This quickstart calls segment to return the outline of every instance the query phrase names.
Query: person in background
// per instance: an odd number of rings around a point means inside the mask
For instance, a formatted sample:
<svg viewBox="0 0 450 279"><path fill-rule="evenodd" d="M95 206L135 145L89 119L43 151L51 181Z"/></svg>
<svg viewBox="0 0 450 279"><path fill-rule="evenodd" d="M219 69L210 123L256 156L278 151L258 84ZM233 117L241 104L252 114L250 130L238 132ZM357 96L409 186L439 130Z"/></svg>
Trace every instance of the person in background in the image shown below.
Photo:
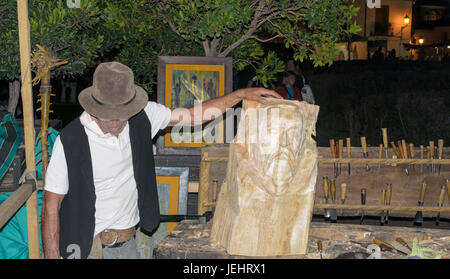
<svg viewBox="0 0 450 279"><path fill-rule="evenodd" d="M302 97L300 88L296 85L297 77L296 73L290 70L287 70L283 75L283 82L282 80L283 85L278 87L276 90L277 93L285 99L288 100L295 100L302 101Z"/></svg>

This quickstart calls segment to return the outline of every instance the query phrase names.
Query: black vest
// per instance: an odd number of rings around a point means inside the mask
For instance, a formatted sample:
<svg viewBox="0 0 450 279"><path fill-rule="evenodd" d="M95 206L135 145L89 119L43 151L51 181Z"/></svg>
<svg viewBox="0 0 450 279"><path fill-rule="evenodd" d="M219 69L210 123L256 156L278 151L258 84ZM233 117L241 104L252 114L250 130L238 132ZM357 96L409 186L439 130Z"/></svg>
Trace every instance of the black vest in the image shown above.
<svg viewBox="0 0 450 279"><path fill-rule="evenodd" d="M90 149L87 135L78 117L70 123L61 131L60 136L64 149L68 169L69 189L62 202L59 213L60 227L60 239L59 243L60 253L64 259L77 252L82 258L87 258L90 252L93 240L95 224L95 202L96 198L94 184ZM151 132L151 124L145 112L142 111L128 120L134 175L136 181L138 194L138 205L140 220L139 226L149 232L153 231L159 224L160 216L152 145Z"/></svg>

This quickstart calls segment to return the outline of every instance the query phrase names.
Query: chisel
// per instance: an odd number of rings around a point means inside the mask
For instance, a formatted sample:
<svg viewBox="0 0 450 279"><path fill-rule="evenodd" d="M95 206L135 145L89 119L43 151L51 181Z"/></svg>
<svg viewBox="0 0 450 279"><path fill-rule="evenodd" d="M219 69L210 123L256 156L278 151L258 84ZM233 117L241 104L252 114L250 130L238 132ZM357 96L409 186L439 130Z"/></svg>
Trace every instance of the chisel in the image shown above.
<svg viewBox="0 0 450 279"><path fill-rule="evenodd" d="M443 206L444 200L445 195L446 187L447 186L443 185L442 184L441 189L438 202L438 206L441 207ZM440 210L437 214L436 219L436 226L439 226L440 218Z"/></svg>
<svg viewBox="0 0 450 279"><path fill-rule="evenodd" d="M362 137L360 138L363 152L363 156L364 158L368 158L368 153L367 149L366 138L364 137ZM367 163L366 165L366 171L369 171L370 169L369 165Z"/></svg>
<svg viewBox="0 0 450 279"><path fill-rule="evenodd" d="M329 142L330 142L330 146L331 156L332 158L336 158L335 139L334 141L334 139L330 139ZM337 177L336 164L337 163L333 163L334 171L334 177Z"/></svg>
<svg viewBox="0 0 450 279"><path fill-rule="evenodd" d="M383 189L382 192L381 200L381 204L382 206L386 205L386 189ZM384 225L385 221L384 210L382 210L381 213L380 221L380 225Z"/></svg>
<svg viewBox="0 0 450 279"><path fill-rule="evenodd" d="M318 250L320 255L320 259L322 259L322 252L323 250L322 241L318 240L317 243Z"/></svg>
<svg viewBox="0 0 450 279"><path fill-rule="evenodd" d="M438 159L440 160L442 159L442 155L443 149L444 141L443 139L439 139L438 142ZM439 164L438 167L438 175L440 175L441 171L441 164Z"/></svg>
<svg viewBox="0 0 450 279"><path fill-rule="evenodd" d="M386 198L385 205L388 206L390 205L392 193L392 185L391 183L387 183L386 194ZM388 223L389 213L388 209L387 211L386 209L385 221L386 225Z"/></svg>
<svg viewBox="0 0 450 279"><path fill-rule="evenodd" d="M411 153L405 140L402 140L402 146L404 150L405 154L405 159L410 159L411 157ZM408 168L408 173L412 172L411 171L411 164L408 164L407 170Z"/></svg>
<svg viewBox="0 0 450 279"><path fill-rule="evenodd" d="M351 158L351 142L350 138L346 138L346 146L347 158ZM351 166L349 162L348 164L348 176L352 175L351 174L351 168L350 170Z"/></svg>
<svg viewBox="0 0 450 279"><path fill-rule="evenodd" d="M382 128L382 135L383 143L385 151L385 158L388 159L388 141L387 128Z"/></svg>
<svg viewBox="0 0 450 279"><path fill-rule="evenodd" d="M323 188L325 200L325 203L328 204L329 188L328 182L328 178L329 177L325 176L323 178ZM327 221L330 217L330 214L329 209L325 209L324 217Z"/></svg>
<svg viewBox="0 0 450 279"><path fill-rule="evenodd" d="M423 161L424 157L424 146L422 145L420 145L420 159L422 159ZM421 171L419 172L423 173L424 171L424 166L422 162L421 167Z"/></svg>
<svg viewBox="0 0 450 279"><path fill-rule="evenodd" d="M435 150L434 141L430 141L429 143L430 149L430 159L433 160L434 158L434 154L435 156L434 152ZM435 166L433 162L431 165L431 173L434 173L435 171Z"/></svg>
<svg viewBox="0 0 450 279"><path fill-rule="evenodd" d="M384 246L385 247L386 247L389 252L389 250L391 251L399 253L404 255L408 255L408 254L402 251L395 248L394 247L393 245L389 243L376 238L373 238L373 242L379 246L380 246L380 248Z"/></svg>
<svg viewBox="0 0 450 279"><path fill-rule="evenodd" d="M410 246L409 246L405 240L399 237L395 239L397 240L396 241L411 251L412 250Z"/></svg>
<svg viewBox="0 0 450 279"><path fill-rule="evenodd" d="M397 158L401 158L401 153L400 155L399 151L396 146L394 141L391 141L391 145L394 151L395 155Z"/></svg>
<svg viewBox="0 0 450 279"><path fill-rule="evenodd" d="M362 189L361 190L361 205L365 205L366 203L366 194L367 190L364 188ZM362 215L360 220L360 224L362 224L364 217L364 210L362 210L362 214L360 215Z"/></svg>
<svg viewBox="0 0 450 279"><path fill-rule="evenodd" d="M330 191L332 203L335 204L336 198L336 190L335 181L334 179L330 179ZM330 214L330 221L334 223L337 221L337 209L333 208L332 207Z"/></svg>
<svg viewBox="0 0 450 279"><path fill-rule="evenodd" d="M341 204L344 204L346 199L347 188L347 184L346 183L342 183L341 186L340 196L341 198ZM340 215L343 216L343 209L341 209Z"/></svg>
<svg viewBox="0 0 450 279"><path fill-rule="evenodd" d="M380 144L379 146L378 159L382 160L380 159L382 159L383 145L384 144ZM381 163L379 163L378 166L378 174L380 173Z"/></svg>
<svg viewBox="0 0 450 279"><path fill-rule="evenodd" d="M341 159L343 158L343 139L339 139L338 144L338 158ZM339 163L339 175L341 175L341 163Z"/></svg>
<svg viewBox="0 0 450 279"><path fill-rule="evenodd" d="M427 159L430 160L431 158L430 146L427 146ZM430 173L431 165L432 164L427 164L427 173Z"/></svg>
<svg viewBox="0 0 450 279"><path fill-rule="evenodd" d="M397 142L399 151L401 155L401 158L406 159L406 150L405 150L406 148L402 147L405 146L406 147L406 143L404 146L402 143L402 141L399 141ZM409 175L409 172L407 168L405 168L405 174L408 175ZM403 141L404 143L404 140Z"/></svg>
<svg viewBox="0 0 450 279"><path fill-rule="evenodd" d="M409 145L409 150L410 158L413 159L414 159L415 153L414 149L414 145L415 144L411 143ZM412 168L412 170L415 174L415 169L414 164L411 164Z"/></svg>
<svg viewBox="0 0 450 279"><path fill-rule="evenodd" d="M427 186L426 182L424 181L421 186L420 194L418 202L418 206L423 206L425 195L426 190ZM422 211L417 211L414 219L413 224L417 226L421 226L423 222Z"/></svg>

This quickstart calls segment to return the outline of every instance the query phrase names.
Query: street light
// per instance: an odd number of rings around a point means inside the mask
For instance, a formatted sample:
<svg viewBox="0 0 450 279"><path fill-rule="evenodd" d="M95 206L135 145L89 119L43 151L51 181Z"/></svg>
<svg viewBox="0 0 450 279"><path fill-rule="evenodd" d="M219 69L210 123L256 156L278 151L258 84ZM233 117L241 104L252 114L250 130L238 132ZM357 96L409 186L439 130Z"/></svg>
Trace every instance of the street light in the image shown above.
<svg viewBox="0 0 450 279"><path fill-rule="evenodd" d="M406 26L405 27L410 23L410 19L408 15L404 15L406 16L403 18L404 23Z"/></svg>
<svg viewBox="0 0 450 279"><path fill-rule="evenodd" d="M424 39L422 38L419 39L419 44L422 46L424 42Z"/></svg>
<svg viewBox="0 0 450 279"><path fill-rule="evenodd" d="M400 37L399 50L399 57L401 57L401 50L402 40L403 34L402 36L403 30L403 29L407 27L409 25L410 21L410 19L408 15L406 14L404 18L403 17L403 21L404 25L402 26L401 27Z"/></svg>

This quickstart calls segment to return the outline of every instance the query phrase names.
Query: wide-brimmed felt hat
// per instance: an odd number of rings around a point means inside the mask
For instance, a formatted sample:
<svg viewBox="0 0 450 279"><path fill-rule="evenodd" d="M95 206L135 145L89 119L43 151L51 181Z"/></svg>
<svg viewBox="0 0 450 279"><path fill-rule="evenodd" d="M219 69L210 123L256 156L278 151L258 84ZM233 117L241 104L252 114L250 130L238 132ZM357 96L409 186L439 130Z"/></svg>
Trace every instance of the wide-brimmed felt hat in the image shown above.
<svg viewBox="0 0 450 279"><path fill-rule="evenodd" d="M134 74L130 68L118 62L109 62L99 64L96 69L93 76L93 85L83 90L78 97L79 102L86 112L98 118L108 120L116 120L127 119L141 111L148 104L148 95L144 89L134 83Z"/></svg>

